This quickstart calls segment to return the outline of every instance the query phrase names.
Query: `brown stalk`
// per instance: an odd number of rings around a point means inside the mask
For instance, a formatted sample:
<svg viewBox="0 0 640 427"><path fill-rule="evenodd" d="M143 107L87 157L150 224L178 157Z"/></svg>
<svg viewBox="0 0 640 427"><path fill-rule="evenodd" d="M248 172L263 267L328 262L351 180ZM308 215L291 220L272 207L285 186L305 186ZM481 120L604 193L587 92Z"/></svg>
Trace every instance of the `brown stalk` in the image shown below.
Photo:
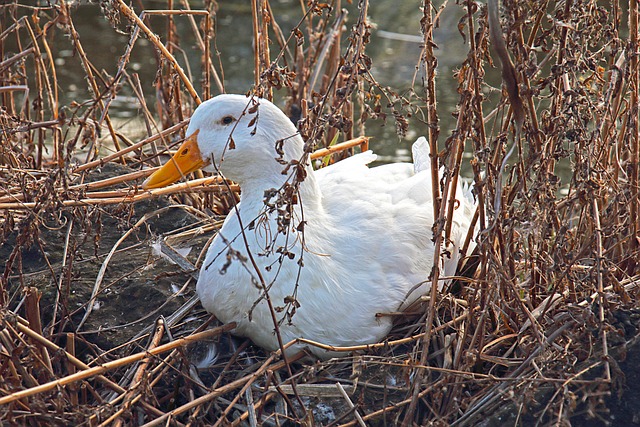
<svg viewBox="0 0 640 427"><path fill-rule="evenodd" d="M207 95L207 99L209 98L210 82L209 76L213 75L218 90L221 94L225 92L223 83L211 60L210 41L212 31L212 13L208 11L199 11L202 12L206 12L205 21L205 29L204 40L198 30L194 17L190 14L188 17L190 23L198 45L203 53L204 57L203 59L204 63L203 68L205 71L205 84L207 89L202 92ZM188 0L181 0L183 6L185 10L191 10Z"/></svg>
<svg viewBox="0 0 640 427"><path fill-rule="evenodd" d="M140 389L145 375L151 361L151 358L144 358L137 368L130 386L127 392L123 398L123 402L120 409L112 415L117 418L113 426L117 427L122 426L123 420L120 415L131 408L135 401L141 398L143 394ZM158 318L156 325L156 329L154 333L147 349L148 352L158 347L165 332L165 328L163 318Z"/></svg>
<svg viewBox="0 0 640 427"><path fill-rule="evenodd" d="M258 7L260 0L251 0L252 21L253 29L253 44L255 52L254 53L254 87L258 89L260 85L260 78L262 74L263 69L262 68L261 55L262 57L262 42L260 36L260 29Z"/></svg>
<svg viewBox="0 0 640 427"><path fill-rule="evenodd" d="M429 346L434 327L433 323L435 315L438 292L438 282L440 275L439 267L443 233L443 212L441 208L442 201L439 186L439 165L437 141L439 132L435 84L435 77L437 62L433 49L434 45L433 34L432 5L430 0L424 0L421 30L424 37L424 46L421 61L425 64L426 72L426 83L427 121L429 128L428 138L431 162L431 188L433 204L433 213L434 223L433 227L434 239L434 246L433 263L430 280L431 280L430 299L425 325L426 331L421 346L420 364L425 365L427 360ZM417 370L415 378L412 384L412 398L402 423L404 427L410 425L414 416L423 382L424 370Z"/></svg>
<svg viewBox="0 0 640 427"><path fill-rule="evenodd" d="M103 112L103 116L114 146L117 151L121 150L119 142L112 124L110 117L106 111L105 104L102 98L102 92L99 88L91 66L83 47L80 41L79 36L74 26L73 21L68 11L65 3L61 3L64 13L67 17L67 24L69 29L69 33L73 42L74 48L78 53L83 68L91 89L92 89L95 101Z"/></svg>
<svg viewBox="0 0 640 427"><path fill-rule="evenodd" d="M42 295L37 288L29 287L26 291L26 296L25 305L27 320L31 329L38 335L43 335L42 328L39 301ZM40 354L41 359L49 373L53 375L53 370L50 357L46 347L41 345L37 340L35 344Z"/></svg>
<svg viewBox="0 0 640 427"><path fill-rule="evenodd" d="M329 53L338 46L343 24L347 16L346 10L345 12L341 13L331 29L322 47L316 60L316 65L311 76L309 86L309 92L316 90L316 84L324 68L326 62L336 56ZM327 66L326 74L332 74L336 72L337 64L332 62L331 66ZM327 87L321 89L321 91L326 91Z"/></svg>
<svg viewBox="0 0 640 427"><path fill-rule="evenodd" d="M272 392L273 393L264 394L259 401L250 405L249 409L244 412L233 420L230 425L232 427L236 427L239 425L244 423L251 415L252 412L254 414L258 411L265 405L271 401L278 393Z"/></svg>
<svg viewBox="0 0 640 427"><path fill-rule="evenodd" d="M128 356L70 375L49 382L38 386L12 393L6 396L0 398L0 405L4 405L15 401L41 393L53 390L59 387L64 387L78 381L87 379L127 365L165 352L204 339L219 335L235 328L235 323L231 323L222 326L188 336L143 352L138 353Z"/></svg>
<svg viewBox="0 0 640 427"><path fill-rule="evenodd" d="M371 138L362 136L357 138L330 146L326 148L322 148L315 151L310 154L310 159L317 159L332 154L343 151L356 146L360 146L362 153L368 149L369 139Z"/></svg>
<svg viewBox="0 0 640 427"><path fill-rule="evenodd" d="M209 12L205 10L194 10L190 9L188 3L183 3L186 9L182 10L144 10L145 15L159 15L164 16L168 15L172 16L176 15L183 16L208 16Z"/></svg>
<svg viewBox="0 0 640 427"><path fill-rule="evenodd" d="M542 146L542 139L538 115L536 110L530 78L526 73L520 73L519 76L523 85L523 90L518 93L519 98L524 98L527 107L522 106L523 110L523 115L526 110L526 115L529 119L532 130L532 135L534 140L533 149L534 153L539 153ZM540 26L540 23L545 13L548 1L546 0L544 4L540 6L540 10L536 15L536 20L530 34L525 46L523 30L522 26L518 26L518 41L523 51L527 49L532 49L534 41Z"/></svg>
<svg viewBox="0 0 640 427"><path fill-rule="evenodd" d="M64 246L60 271L59 278L57 282L57 289L55 301L54 303L50 331L52 331L54 326L57 322L57 316L61 301L60 300L62 296L64 302L70 293L70 285L68 282L65 291L63 291L63 284L68 276L67 272L69 259L69 246L74 222L70 220L65 237ZM65 307L64 311L67 311Z"/></svg>
<svg viewBox="0 0 640 427"><path fill-rule="evenodd" d="M118 68L115 75L109 85L114 88L119 84L125 72L125 69L129 62L131 53L136 42L140 31L139 27L135 27L131 34L124 53L120 58L118 62ZM104 120L108 118L107 114L112 101L114 100L117 94L115 90L110 91L108 96L102 107L102 113L98 121L98 125L101 125ZM116 150L120 150L120 148L116 146Z"/></svg>
<svg viewBox="0 0 640 427"><path fill-rule="evenodd" d="M69 186L68 190L84 191L102 188L135 180L146 177L152 174L159 167L154 167L139 171L100 180L89 183ZM23 193L15 194L16 191L10 191L10 195L0 197L0 203L5 202L16 202L23 201L25 197ZM88 193L94 196L99 193ZM121 196L129 195L130 191L125 194ZM126 190L119 190L120 192L124 192Z"/></svg>
<svg viewBox="0 0 640 427"><path fill-rule="evenodd" d="M55 126L59 124L65 124L59 120L49 120L51 121L36 122L34 123L32 122L24 126L18 127L13 130L14 133L21 132L27 132L31 130L39 129L44 128L49 128ZM20 90L20 86L16 87L8 87L6 91ZM28 86L24 89L28 91Z"/></svg>
<svg viewBox="0 0 640 427"><path fill-rule="evenodd" d="M20 384L23 382L29 387L37 386L38 382L37 381L20 361L15 356L10 358L9 368L10 378L13 379L14 384ZM16 348L10 335L15 332L10 326L0 331L0 339L7 354L15 354Z"/></svg>
<svg viewBox="0 0 640 427"><path fill-rule="evenodd" d="M278 24L276 18L273 13L270 2L265 0L265 5L267 9L266 13L268 14L268 18L271 24L278 43L283 53L286 50L290 57L292 57L291 53L289 49L288 43L284 36L282 30Z"/></svg>
<svg viewBox="0 0 640 427"><path fill-rule="evenodd" d="M72 357L75 358L75 338L74 334L70 332L66 334L66 345L65 352ZM69 386L69 392L71 404L77 406L79 403L77 388L73 386ZM76 366L69 360L67 360L67 372L71 375L76 374Z"/></svg>
<svg viewBox="0 0 640 427"><path fill-rule="evenodd" d="M215 423L213 427L217 427L223 424L223 422L226 422L226 418L230 412L234 409L235 404L240 400L250 388L253 384L253 381L246 381L240 390L236 394L233 400L228 404L226 408L222 413L219 420ZM305 355L304 352L300 352L292 357L287 358L286 364L293 363L298 360L302 359ZM297 393L294 388L294 393L298 394ZM272 368L271 371L277 370Z"/></svg>
<svg viewBox="0 0 640 427"><path fill-rule="evenodd" d="M117 0L117 4L120 11L131 21L141 28L151 42L163 55L171 64L173 68L179 76L185 87L198 106L201 102L201 100L190 81L174 57L155 34L145 25L141 18L136 15L131 8L126 5L123 0Z"/></svg>
<svg viewBox="0 0 640 427"><path fill-rule="evenodd" d="M79 166L73 169L73 173L78 173L104 164L120 157L125 154L132 152L148 144L173 133L176 131L181 129L188 124L189 120L187 119L168 128L157 134L147 138L129 147L124 148L115 153L85 164Z"/></svg>
<svg viewBox="0 0 640 427"><path fill-rule="evenodd" d="M600 122L599 134L602 139L600 152L597 161L607 168L611 165L606 164L618 157L615 148L616 144L609 143L611 139L615 140L614 127L615 117L619 116L624 93L623 86L625 83L625 76L623 72L624 64L627 58L624 51L619 54L618 58L611 67L609 83L605 97L605 108L606 114Z"/></svg>
<svg viewBox="0 0 640 427"><path fill-rule="evenodd" d="M46 52L50 70L52 83L49 82L48 73L45 81L47 86L51 111L53 119L59 119L59 106L58 85L57 72L55 66L54 57L46 37L46 27L43 35L40 39ZM60 135L56 132L54 132L54 144L60 144Z"/></svg>
<svg viewBox="0 0 640 427"><path fill-rule="evenodd" d="M90 369L90 367L80 360L75 357L70 351L66 351L40 334L37 333L30 328L27 321L18 318L18 323L16 323L16 329L30 338L35 341L55 352L59 352L65 356L67 360L72 366L85 370ZM100 381L113 390L122 393L126 390L102 375L98 375L96 379Z"/></svg>
<svg viewBox="0 0 640 427"><path fill-rule="evenodd" d="M629 67L630 93L628 123L628 132L630 139L631 150L630 165L630 179L629 186L632 194L636 194L640 186L639 176L640 140L638 118L640 110L638 90L640 90L639 67L640 63L636 54L631 54ZM637 0L629 0L629 29L630 45L636 49L639 45L638 28L638 5ZM637 197L632 197L630 201L629 215L630 219L630 231L633 236L637 236L640 231L640 221L639 202ZM639 246L637 238L629 240L629 253L632 254L632 261L629 266L629 271L633 271L638 263L637 262Z"/></svg>
<svg viewBox="0 0 640 427"><path fill-rule="evenodd" d="M271 363L275 360L276 354L274 353L264 361L258 370L256 370L254 374L240 378L225 385L217 388L209 393L194 400L158 418L143 425L142 427L151 427L163 424L168 419L185 412L228 392L240 387L244 387L246 384L250 384L257 378L265 373L268 369L272 369Z"/></svg>
<svg viewBox="0 0 640 427"><path fill-rule="evenodd" d="M132 195L123 194L129 192L117 193L122 196L109 195L105 197L89 198L84 198L76 200L64 200L60 201L61 205L66 207L83 206L91 206L110 205L126 203L132 203L152 198L161 195L165 195L182 193L186 190L195 191L211 191L221 193L230 190L237 193L240 189L237 185L226 186L222 185L209 185L217 181L217 177L209 177L207 178L202 178L158 189L146 190L145 192ZM0 209L4 209L27 210L36 208L40 202L6 202L0 204Z"/></svg>
<svg viewBox="0 0 640 427"><path fill-rule="evenodd" d="M204 76L202 86L203 92L203 96L207 99L211 97L211 76L212 72L216 81L219 91L222 92L224 88L223 87L211 60L211 44L210 40L213 34L212 19L211 14L206 14L205 21L204 36L206 41L203 41L203 64ZM190 21L193 26L194 22L193 17L190 17ZM198 31L194 31L199 39L200 35Z"/></svg>
<svg viewBox="0 0 640 427"><path fill-rule="evenodd" d="M33 44L34 52L34 63L36 68L35 72L38 94L41 99L44 98L43 93L43 89L46 83L48 87L48 76L44 70L46 69L41 60L42 57L36 36L28 20L25 20L25 27L29 34ZM37 167L42 166L42 155L44 144L44 136L42 130L38 129L38 152L36 162ZM58 146L54 146L53 160L59 162ZM36 111L40 122L44 121L44 112L41 108ZM45 84L42 84L44 79Z"/></svg>
<svg viewBox="0 0 640 427"><path fill-rule="evenodd" d="M127 189L96 192L88 192L85 198L74 200L62 200L61 205L66 206L104 205L136 202L148 199L155 196L181 193L185 190L200 191L224 192L228 187L220 185L222 181L219 177L214 176L192 180L182 183L175 184L164 188L147 190L140 193ZM140 171L126 174L89 183L70 186L68 190L78 190L83 191L101 188L142 178L147 176L159 168L150 168ZM360 146L362 151L367 151L369 137L360 137L326 148L317 150L310 155L310 159L315 159L346 150L355 146ZM23 202L24 198L23 194L0 196L0 209L32 209L37 206L38 202ZM121 154L126 153L158 139L159 135L168 133L169 128L162 133L146 139L109 156L109 159L117 158ZM85 170L89 167L97 166L98 161L82 165L75 170L77 171ZM231 191L239 192L239 186L231 185ZM170 129L175 130L177 125Z"/></svg>
<svg viewBox="0 0 640 427"><path fill-rule="evenodd" d="M27 57L35 52L34 47L32 47L20 52L9 58L1 62L0 63L0 71L2 71L23 58Z"/></svg>
<svg viewBox="0 0 640 427"><path fill-rule="evenodd" d="M473 104L474 111L477 116L478 128L478 137L473 139L475 152L480 152L487 147L487 139L483 112L481 88L482 82L482 76L479 74L482 69L481 55L474 36L473 25L473 17L471 11L471 5L467 2L467 13L469 29L469 35L470 51L474 53L475 60L472 64L473 80L472 88L474 93ZM485 193L478 162L476 161L472 163L478 204L477 213L481 231L485 229L487 224L485 216ZM464 246L468 246L467 241ZM472 234L470 229L469 234Z"/></svg>
<svg viewBox="0 0 640 427"><path fill-rule="evenodd" d="M257 2L259 1L260 28L260 35L259 39L261 44L261 48L258 53L261 53L262 70L266 70L271 64L270 53L270 49L269 45L270 43L268 27L269 12L267 6L268 0L254 0ZM264 96L269 100L273 100L273 91L271 86L269 86L266 93Z"/></svg>
<svg viewBox="0 0 640 427"><path fill-rule="evenodd" d="M10 85L8 86L0 86L0 94L5 93L7 93L15 91L22 91L27 92L29 91L29 87L25 85ZM55 124L57 122L51 121L46 123L49 125Z"/></svg>
<svg viewBox="0 0 640 427"><path fill-rule="evenodd" d="M598 200L594 198L592 201L593 215L593 219L595 223L596 247L596 254L597 288L599 304L598 311L600 324L604 325L606 320L605 316L604 283L603 271L605 268L604 264L602 230L600 216L600 210L598 204ZM604 380L610 382L612 378L609 355L609 347L606 328L601 326L601 332L603 359L605 369Z"/></svg>
<svg viewBox="0 0 640 427"><path fill-rule="evenodd" d="M487 4L491 40L501 62L502 80L506 88L511 106L516 127L516 134L520 135L522 131L522 127L525 119L524 110L520 96L517 74L513 63L509 55L502 33L499 16L498 0L489 0Z"/></svg>

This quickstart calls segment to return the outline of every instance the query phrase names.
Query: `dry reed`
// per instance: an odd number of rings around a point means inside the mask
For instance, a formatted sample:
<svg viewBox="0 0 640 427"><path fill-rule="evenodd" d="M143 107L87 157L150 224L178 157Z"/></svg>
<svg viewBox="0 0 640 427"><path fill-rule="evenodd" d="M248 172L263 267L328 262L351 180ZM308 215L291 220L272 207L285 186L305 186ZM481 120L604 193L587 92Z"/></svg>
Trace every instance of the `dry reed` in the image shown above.
<svg viewBox="0 0 640 427"><path fill-rule="evenodd" d="M604 396L614 393L622 375L618 362L638 334L637 305L640 261L638 9L637 1L501 2L458 1L464 15L458 27L470 50L456 72L459 97L455 129L441 129L436 94L437 49L432 35L443 9L423 0L422 46L411 91L400 93L377 83L367 51L374 30L367 19L369 3L301 2L300 19L290 32L283 31L268 0L251 1L255 78L252 93L286 101L286 113L296 117L310 157L327 162L368 146L365 123L392 118L400 135L420 116L427 125L432 164L435 226L436 249L448 239L455 199L452 191L468 152L477 202L477 249L452 287L440 293L436 288L408 313L388 313L401 319L386 343L350 348L352 356L325 362L294 363L244 343L235 348L222 327L201 332L209 324L193 297L193 279L206 251L210 231L237 200L238 186L200 173L165 189L143 191L137 186L182 139L189 116L200 101L224 90L223 64L216 58L218 3L205 0L192 10L188 1L168 1L162 10L152 10L151 2L101 2L101 18L129 38L123 51L113 56L114 75L94 65L98 54L87 49L75 26L78 7L65 2L36 6L9 1L0 5L0 121L2 140L0 147L0 266L0 420L9 424L148 425L280 425L287 420L310 425L319 402L337 411L334 425L398 424L473 425L488 417L538 425L566 423L575 412L606 418ZM104 305L118 305L117 293L133 292L131 283L150 267L159 269L149 281L169 281L178 288L160 304L112 321L97 319ZM159 196L172 196L183 213L162 230L161 253L175 265L148 256L148 246L157 243L144 227L166 209L153 205ZM139 106L147 135L132 143L112 115L116 98L131 93ZM76 77L77 85L87 85L89 100L62 102L57 61L66 48L84 72ZM153 81L142 81L131 62L143 39L152 45L157 69ZM211 366L196 370L198 349L212 344L228 350ZM499 62L505 89L488 84L486 69ZM193 240L200 253L188 260L172 246ZM200 58L199 74L194 76L186 58ZM329 146L338 136L346 142Z"/></svg>

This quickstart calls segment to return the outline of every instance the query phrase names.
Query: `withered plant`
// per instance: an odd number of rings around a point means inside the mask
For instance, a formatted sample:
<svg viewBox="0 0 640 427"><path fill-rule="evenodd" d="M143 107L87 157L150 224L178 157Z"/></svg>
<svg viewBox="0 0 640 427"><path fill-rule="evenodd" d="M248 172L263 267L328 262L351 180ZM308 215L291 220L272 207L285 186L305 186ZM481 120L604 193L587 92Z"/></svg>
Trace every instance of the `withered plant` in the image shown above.
<svg viewBox="0 0 640 427"><path fill-rule="evenodd" d="M111 72L94 65L106 53L88 51L76 27L78 5L63 1L30 3L13 0L0 5L0 88L1 106L0 186L0 420L11 425L270 425L323 423L319 407L332 409L334 425L475 425L487 418L529 425L564 424L575 414L606 419L606 406L614 400L624 376L618 365L638 334L639 233L638 2L579 0L529 2L422 1L422 45L410 91L379 85L367 50L375 30L368 18L370 2L299 2L299 22L285 30L268 0L251 0L253 47L254 82L245 92L278 101L306 139L306 154L323 165L368 147L367 125L389 121L402 137L413 124L427 124L432 167L435 223L433 233L437 259L443 256L457 202L453 193L462 167L471 170L477 209L470 235L478 244L461 264L455 281L441 292L436 286L406 313L382 313L399 319L387 342L355 349L346 357L323 362L284 359L228 337L233 325L219 325L199 307L193 286L212 235L238 198L237 185L199 171L185 182L157 190L142 191L139 185L182 141L190 115L200 102L225 91L224 60L220 59L217 20L227 2L174 0L165 2L109 0L100 2L101 18L128 40L123 50L113 55ZM436 87L439 54L432 35L446 6L464 11L458 27L469 53L455 72L459 97L454 129L441 129ZM65 100L59 81L64 50L83 69L75 84L87 88L86 99ZM119 96L137 103L145 134L132 137L113 114ZM141 50L154 59L155 79L144 81L130 61ZM296 180L269 200L285 213L296 198ZM500 69L501 81L490 85L485 72ZM436 261L430 280L436 283L442 276ZM199 249L189 256L178 250L188 244Z"/></svg>

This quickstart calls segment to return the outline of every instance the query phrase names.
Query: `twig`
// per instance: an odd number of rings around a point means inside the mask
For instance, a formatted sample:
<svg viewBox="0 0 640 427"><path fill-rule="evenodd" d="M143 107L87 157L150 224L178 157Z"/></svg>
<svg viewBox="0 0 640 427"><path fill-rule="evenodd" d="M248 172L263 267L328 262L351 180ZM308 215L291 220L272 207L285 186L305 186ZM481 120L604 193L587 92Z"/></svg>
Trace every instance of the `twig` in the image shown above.
<svg viewBox="0 0 640 427"><path fill-rule="evenodd" d="M629 188L632 193L636 193L640 187L640 168L639 164L640 152L640 128L638 120L638 115L640 112L640 99L639 95L640 87L640 72L638 69L640 63L637 52L631 52L629 66L630 94L628 118L628 133L630 140L630 177ZM637 48L639 43L638 30L639 17L637 0L629 0L629 45ZM630 223L630 232L632 236L637 236L640 231L640 204L637 197L632 197L630 201L629 213ZM638 252L640 245L637 238L629 239L629 253L632 254L632 261L628 269L633 272L638 263Z"/></svg>
<svg viewBox="0 0 640 427"><path fill-rule="evenodd" d="M208 177L185 182L162 188L147 190L141 193L130 195L125 195L113 197L102 197L73 200L64 200L60 201L60 205L67 207L74 206L107 205L137 202L161 195L166 195L184 192L185 190L194 191L212 191L222 193L230 190L237 193L240 189L237 185L222 186L224 185L208 185L217 181L218 177ZM30 210L38 206L38 202L9 202L5 203L0 203L0 209Z"/></svg>
<svg viewBox="0 0 640 427"><path fill-rule="evenodd" d="M145 424L140 427L151 427L163 424L164 423L175 416L185 412L228 392L251 383L269 369L272 368L271 364L276 357L275 353L266 359L260 367L254 374L240 378L216 389L211 392L177 408L166 414L156 419Z"/></svg>
<svg viewBox="0 0 640 427"><path fill-rule="evenodd" d="M311 159L317 159L323 157L327 155L332 154L343 151L356 146L359 146L362 152L367 151L369 146L369 137L361 136L353 139L324 148L319 149L311 153L310 156Z"/></svg>
<svg viewBox="0 0 640 427"><path fill-rule="evenodd" d="M34 52L34 48L33 47L25 50L1 62L0 63L0 72L4 71L4 69L8 67L17 61L27 56L28 56Z"/></svg>
<svg viewBox="0 0 640 427"><path fill-rule="evenodd" d="M132 152L144 146L176 131L182 128L188 124L189 120L187 119L172 126L153 136L147 138L129 147L124 148L116 153L109 155L91 162L86 163L77 167L73 171L75 174L104 164L114 159L122 157L122 155Z"/></svg>
<svg viewBox="0 0 640 427"><path fill-rule="evenodd" d="M502 391L507 387L508 383L504 382L496 386L483 397L468 408L461 417L454 422L451 426L464 426L473 421L478 413L489 404L500 398ZM567 329L574 323L571 319L567 319L565 323L548 336L544 344L536 347L522 364L510 374L510 378L517 378L526 369L527 369L533 360Z"/></svg>
<svg viewBox="0 0 640 427"><path fill-rule="evenodd" d="M135 373L129 389L123 398L123 402L119 410L111 416L113 419L117 418L114 427L121 427L123 422L120 415L131 408L134 403L134 398L140 398L142 395L138 389L141 387L143 378L146 370L151 360L150 358L145 358L140 363ZM163 319L159 318L156 324L156 330L147 348L148 352L155 348L159 345L165 331L165 327ZM110 422L105 421L103 424L107 426ZM135 395L137 391L139 395Z"/></svg>
<svg viewBox="0 0 640 427"><path fill-rule="evenodd" d="M73 41L74 47L78 54L87 79L93 92L95 103L96 101L103 113L103 116L116 151L120 151L120 145L106 108L102 98L102 95L92 71L89 61L82 45L79 39L79 35L74 26L68 10L64 13L69 17L68 24L69 32ZM67 8L66 3L61 3L61 7L65 9ZM89 148L89 153L92 151Z"/></svg>
<svg viewBox="0 0 640 427"><path fill-rule="evenodd" d="M434 52L432 9L432 0L423 0L423 15L421 29L424 39L423 53L421 59L425 66L426 76L426 92L427 112L429 129L428 140L430 153L431 189L434 224L433 222L434 248L432 259L430 298L425 325L425 334L421 343L422 351L420 358L420 364L426 365L429 345L433 330L433 324L438 293L438 282L440 274L440 255L442 246L444 219L439 184L439 165L437 141L439 133L438 117L436 105L436 94L435 79L437 62ZM402 423L403 427L411 425L418 402L418 396L422 387L424 371L418 370L412 382L412 398Z"/></svg>
<svg viewBox="0 0 640 427"><path fill-rule="evenodd" d="M160 40L144 23L133 11L133 10L126 5L123 0L117 0L117 3L120 10L126 17L140 27L154 46L159 49L165 58L172 64L173 68L178 74L182 82L198 106L202 102L190 81L178 63L175 58L168 50Z"/></svg>
<svg viewBox="0 0 640 427"><path fill-rule="evenodd" d="M598 204L598 199L592 199L593 219L595 223L596 245L596 263L599 319L601 327L603 359L605 370L604 378L606 382L611 382L611 372L609 356L609 347L607 337L607 328L605 325L606 320L605 313L605 306L603 276L604 267L603 248L603 240L602 238L603 232L600 219L600 212Z"/></svg>
<svg viewBox="0 0 640 427"><path fill-rule="evenodd" d="M0 405L4 405L12 402L44 392L53 390L58 387L64 387L69 384L95 376L100 375L110 370L119 368L151 356L154 356L176 348L182 346L208 338L219 335L235 328L236 324L233 322L222 326L182 338L167 344L162 345L148 351L141 352L82 371L41 385L17 392L11 394L0 398Z"/></svg>
<svg viewBox="0 0 640 427"><path fill-rule="evenodd" d="M36 334L43 335L40 314L40 306L39 301L42 295L38 289L34 287L30 287L26 289L26 313L29 326ZM40 355L45 367L52 376L53 370L50 357L46 347L42 345L39 341L36 341L36 347L38 348Z"/></svg>
<svg viewBox="0 0 640 427"><path fill-rule="evenodd" d="M345 400L349 408L352 410L355 417L361 427L366 427L366 425L362 417L358 412L355 406L346 392L343 387L341 383L337 382L336 385L340 393Z"/></svg>
<svg viewBox="0 0 640 427"><path fill-rule="evenodd" d="M66 353L75 358L75 335L70 332L66 334ZM77 390L70 386L69 391L71 404L77 406L79 402ZM76 368L74 364L67 360L67 370L70 375L76 374Z"/></svg>

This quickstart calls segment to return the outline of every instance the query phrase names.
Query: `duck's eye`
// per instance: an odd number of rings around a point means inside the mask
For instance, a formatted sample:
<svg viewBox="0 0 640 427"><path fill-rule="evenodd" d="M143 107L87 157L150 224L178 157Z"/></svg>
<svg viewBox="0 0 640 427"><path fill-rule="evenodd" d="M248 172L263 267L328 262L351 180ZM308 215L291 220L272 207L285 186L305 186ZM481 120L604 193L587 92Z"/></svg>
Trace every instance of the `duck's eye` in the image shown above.
<svg viewBox="0 0 640 427"><path fill-rule="evenodd" d="M231 124L234 120L235 119L231 116L226 116L222 118L221 122L226 125Z"/></svg>

